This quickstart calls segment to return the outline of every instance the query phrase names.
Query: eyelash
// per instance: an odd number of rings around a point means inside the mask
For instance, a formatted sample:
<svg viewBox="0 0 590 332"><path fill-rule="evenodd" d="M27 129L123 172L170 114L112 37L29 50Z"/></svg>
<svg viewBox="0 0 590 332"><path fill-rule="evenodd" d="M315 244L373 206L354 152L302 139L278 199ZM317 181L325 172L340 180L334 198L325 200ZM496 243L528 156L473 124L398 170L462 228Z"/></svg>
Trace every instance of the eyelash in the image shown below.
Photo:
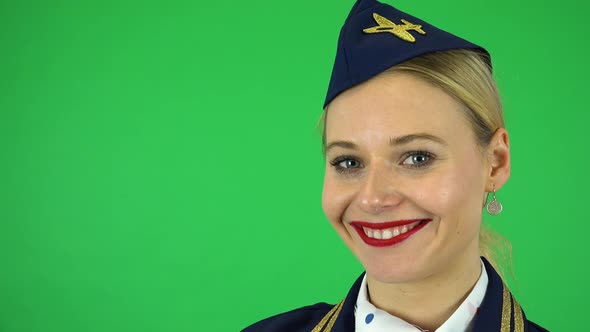
<svg viewBox="0 0 590 332"><path fill-rule="evenodd" d="M360 163L354 156L348 155L344 155L336 158L331 161L330 163L338 173L350 173L354 171L352 170L354 169L341 167L339 164L345 161L352 160L357 161L360 165Z"/></svg>
<svg viewBox="0 0 590 332"><path fill-rule="evenodd" d="M426 156L427 160L424 162L417 165L406 165L412 168L417 168L415 169L423 168L428 166L433 162L435 158L434 154L431 153L427 151L421 150L416 150L418 151L413 151L409 152L404 155L403 160L405 160L409 157L414 156L420 156L418 155Z"/></svg>
<svg viewBox="0 0 590 332"><path fill-rule="evenodd" d="M415 165L412 164L404 166L415 169L419 169L424 168L430 165L435 159L435 155L427 151L419 150L407 152L402 158L402 161L404 161L410 157L417 156L426 156L426 161L422 163ZM353 160L360 164L357 158L351 155L344 155L333 159L330 163L334 168L337 172L342 174L354 172L356 168L349 168L341 167L339 164L345 161Z"/></svg>

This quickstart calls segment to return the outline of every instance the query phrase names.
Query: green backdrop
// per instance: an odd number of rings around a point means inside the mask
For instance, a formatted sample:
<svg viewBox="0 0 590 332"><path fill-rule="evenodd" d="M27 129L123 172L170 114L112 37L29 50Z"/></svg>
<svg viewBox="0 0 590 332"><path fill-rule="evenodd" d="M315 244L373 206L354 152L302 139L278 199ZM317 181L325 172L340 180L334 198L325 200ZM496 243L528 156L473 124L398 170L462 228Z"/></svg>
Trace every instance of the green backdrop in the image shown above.
<svg viewBox="0 0 590 332"><path fill-rule="evenodd" d="M362 269L325 220L320 203L323 172L320 139L316 128L334 57L338 31L353 1L334 0L312 1L53 1L0 1L0 331L70 332L81 331L236 331L264 317L313 302L339 302ZM513 242L516 280L510 284L530 318L554 331L578 331L589 293L586 260L588 237L587 189L590 183L587 173L588 93L588 3L577 0L548 1L396 0L396 6L490 49L503 98L512 145L513 171L510 181L497 195L506 208L500 217L484 218Z"/></svg>

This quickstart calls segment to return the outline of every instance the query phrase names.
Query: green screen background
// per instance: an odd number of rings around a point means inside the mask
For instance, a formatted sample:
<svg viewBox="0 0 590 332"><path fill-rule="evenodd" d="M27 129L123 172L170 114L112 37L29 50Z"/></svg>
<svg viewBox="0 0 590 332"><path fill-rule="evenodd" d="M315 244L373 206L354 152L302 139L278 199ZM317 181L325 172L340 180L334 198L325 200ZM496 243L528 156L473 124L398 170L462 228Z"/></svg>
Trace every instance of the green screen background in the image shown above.
<svg viewBox="0 0 590 332"><path fill-rule="evenodd" d="M340 301L362 269L325 220L320 203L323 167L317 124L332 65L338 32L353 2L340 0L308 1L170 1L25 1L0 3L0 331L237 331L258 319L306 304ZM511 179L497 195L505 209L501 216L484 218L513 243L516 280L509 284L531 319L554 331L571 331L580 327L589 293L587 272L588 205L587 102L589 5L579 0L546 1L396 0L397 7L486 47L492 53L496 77L502 93L512 146L513 170Z"/></svg>

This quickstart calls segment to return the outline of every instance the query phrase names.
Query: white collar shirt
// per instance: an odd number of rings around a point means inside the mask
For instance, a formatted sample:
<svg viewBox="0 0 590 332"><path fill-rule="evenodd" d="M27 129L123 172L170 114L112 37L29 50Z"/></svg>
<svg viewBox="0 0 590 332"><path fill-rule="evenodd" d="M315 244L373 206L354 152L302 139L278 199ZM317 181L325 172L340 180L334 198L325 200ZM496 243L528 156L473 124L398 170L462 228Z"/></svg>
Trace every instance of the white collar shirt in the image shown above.
<svg viewBox="0 0 590 332"><path fill-rule="evenodd" d="M384 311L375 307L368 299L366 274L364 275L355 306L355 332L424 332L426 331ZM480 276L473 289L461 304L449 318L437 329L429 332L470 332L473 320L481 304L485 295L488 283L488 276L482 260Z"/></svg>

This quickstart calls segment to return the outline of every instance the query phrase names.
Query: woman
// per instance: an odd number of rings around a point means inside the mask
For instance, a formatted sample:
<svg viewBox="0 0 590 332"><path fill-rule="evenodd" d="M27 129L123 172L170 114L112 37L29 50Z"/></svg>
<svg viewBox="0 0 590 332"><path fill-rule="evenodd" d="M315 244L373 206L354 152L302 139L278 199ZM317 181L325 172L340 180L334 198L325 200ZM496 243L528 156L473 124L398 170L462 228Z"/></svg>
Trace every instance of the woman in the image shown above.
<svg viewBox="0 0 590 332"><path fill-rule="evenodd" d="M326 162L322 208L332 225L366 270L338 305L317 304L272 317L251 326L243 331L436 331L440 332L485 331L546 331L528 319L495 270L488 241L490 234L480 227L484 206L492 215L502 212L496 194L510 176L510 154L508 134L505 130L499 97L492 77L489 54L482 48L443 31L392 7L373 0L360 0L354 5L341 31L335 64L324 108L323 120L324 128L323 139Z"/></svg>

